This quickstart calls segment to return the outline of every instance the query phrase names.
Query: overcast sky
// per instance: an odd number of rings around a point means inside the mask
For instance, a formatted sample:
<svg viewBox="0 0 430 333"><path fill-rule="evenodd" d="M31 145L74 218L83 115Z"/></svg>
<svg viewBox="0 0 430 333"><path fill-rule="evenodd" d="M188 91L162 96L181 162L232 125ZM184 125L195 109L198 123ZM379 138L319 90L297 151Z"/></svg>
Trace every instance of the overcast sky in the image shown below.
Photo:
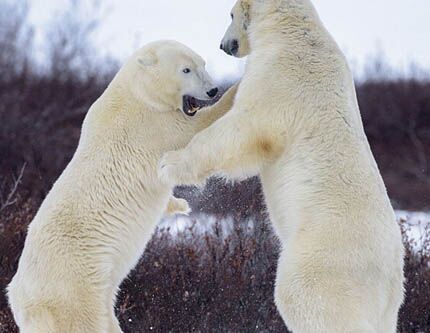
<svg viewBox="0 0 430 333"><path fill-rule="evenodd" d="M207 60L209 72L219 79L239 75L242 67L239 60L229 57L219 50L219 43L230 20L229 13L236 0L107 0L101 2L104 14L95 40L103 52L110 53L122 60L136 48L150 41L164 38L175 39L186 44L202 55ZM368 57L383 51L387 59L400 70L405 70L413 62L424 68L430 68L430 0L313 0L323 21L346 54L354 70L359 70ZM67 0L32 0L31 20L42 30L45 23L60 12Z"/></svg>

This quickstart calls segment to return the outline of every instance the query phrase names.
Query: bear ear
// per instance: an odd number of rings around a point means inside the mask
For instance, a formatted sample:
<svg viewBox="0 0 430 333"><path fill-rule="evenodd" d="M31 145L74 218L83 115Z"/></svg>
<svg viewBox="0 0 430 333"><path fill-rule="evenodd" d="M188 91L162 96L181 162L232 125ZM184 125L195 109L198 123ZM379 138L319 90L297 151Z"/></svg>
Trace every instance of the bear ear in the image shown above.
<svg viewBox="0 0 430 333"><path fill-rule="evenodd" d="M137 61L139 64L141 66L145 68L152 66L157 64L158 60L157 56L153 51L149 51L145 53L145 54L138 57Z"/></svg>

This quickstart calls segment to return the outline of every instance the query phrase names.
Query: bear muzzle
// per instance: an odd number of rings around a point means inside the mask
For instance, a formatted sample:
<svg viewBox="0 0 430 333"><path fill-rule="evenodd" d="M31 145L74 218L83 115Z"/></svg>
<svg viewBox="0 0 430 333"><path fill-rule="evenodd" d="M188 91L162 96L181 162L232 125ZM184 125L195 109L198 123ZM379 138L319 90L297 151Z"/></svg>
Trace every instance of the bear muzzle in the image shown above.
<svg viewBox="0 0 430 333"><path fill-rule="evenodd" d="M223 51L229 55L234 56L236 56L239 50L239 43L237 39L228 40L228 41L224 43L221 43L220 47Z"/></svg>

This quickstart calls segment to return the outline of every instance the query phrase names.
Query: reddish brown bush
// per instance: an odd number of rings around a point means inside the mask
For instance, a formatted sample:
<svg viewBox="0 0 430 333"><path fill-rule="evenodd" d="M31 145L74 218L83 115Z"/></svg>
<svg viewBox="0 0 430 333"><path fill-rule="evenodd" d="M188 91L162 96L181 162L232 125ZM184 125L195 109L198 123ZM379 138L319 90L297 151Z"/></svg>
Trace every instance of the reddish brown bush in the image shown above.
<svg viewBox="0 0 430 333"><path fill-rule="evenodd" d="M399 332L404 333L411 333L430 332L430 221L422 221L423 225L427 224L423 232L418 239L414 239L408 236L409 224L402 221L401 225L402 227L403 237L406 250L405 267L405 280L406 297L399 319Z"/></svg>
<svg viewBox="0 0 430 333"><path fill-rule="evenodd" d="M274 304L273 291L278 251L278 243L268 223L258 219L252 220L234 219L230 222L220 220L204 233L193 224L174 237L168 229L157 230L139 264L122 285L116 311L125 332L287 332ZM406 299L400 314L399 329L401 333L430 332L430 326L430 234L428 229L420 241L420 251L413 250L417 241L404 236L407 251L405 271L406 279ZM36 211L37 205L31 201L26 201L19 197L17 205L9 207L2 214L0 225L0 287L3 289L15 272L25 236L26 226ZM0 332L17 332L4 296L0 295ZM224 223L233 223L232 232L225 232Z"/></svg>

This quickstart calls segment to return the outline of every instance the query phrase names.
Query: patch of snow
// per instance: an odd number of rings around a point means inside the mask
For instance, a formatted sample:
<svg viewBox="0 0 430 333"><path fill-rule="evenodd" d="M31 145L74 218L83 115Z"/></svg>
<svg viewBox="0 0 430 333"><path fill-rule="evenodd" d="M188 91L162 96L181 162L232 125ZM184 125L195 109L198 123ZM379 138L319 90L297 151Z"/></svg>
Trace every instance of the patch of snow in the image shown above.
<svg viewBox="0 0 430 333"><path fill-rule="evenodd" d="M194 233L203 234L207 232L214 232L216 228L222 237L227 237L233 230L233 218L227 218L220 219L214 215L200 214L192 214L191 216L179 215L164 218L158 225L158 229L168 229L173 236L176 236L181 233L187 232L187 229L192 229ZM405 228L406 233L409 238L415 240L417 249L422 248L422 242L424 235L428 235L430 231L430 212L419 212L400 210L396 210L396 215L398 220ZM254 227L254 220L243 221L246 225L247 230L252 231Z"/></svg>
<svg viewBox="0 0 430 333"><path fill-rule="evenodd" d="M426 234L428 238L430 231L430 212L417 212L397 210L396 215L401 224L405 227L406 233L409 239L414 240L414 248L418 250L423 248L423 240Z"/></svg>
<svg viewBox="0 0 430 333"><path fill-rule="evenodd" d="M223 237L227 237L233 230L233 219L230 217L218 218L217 216L200 213L201 214L193 214L190 216L182 215L178 215L164 218L158 225L158 229L168 229L171 234L175 236L182 232L186 232L187 229L192 228L193 232L203 234L207 232L214 232L216 228ZM254 222L252 219L243 222L248 230L252 230L254 227Z"/></svg>

